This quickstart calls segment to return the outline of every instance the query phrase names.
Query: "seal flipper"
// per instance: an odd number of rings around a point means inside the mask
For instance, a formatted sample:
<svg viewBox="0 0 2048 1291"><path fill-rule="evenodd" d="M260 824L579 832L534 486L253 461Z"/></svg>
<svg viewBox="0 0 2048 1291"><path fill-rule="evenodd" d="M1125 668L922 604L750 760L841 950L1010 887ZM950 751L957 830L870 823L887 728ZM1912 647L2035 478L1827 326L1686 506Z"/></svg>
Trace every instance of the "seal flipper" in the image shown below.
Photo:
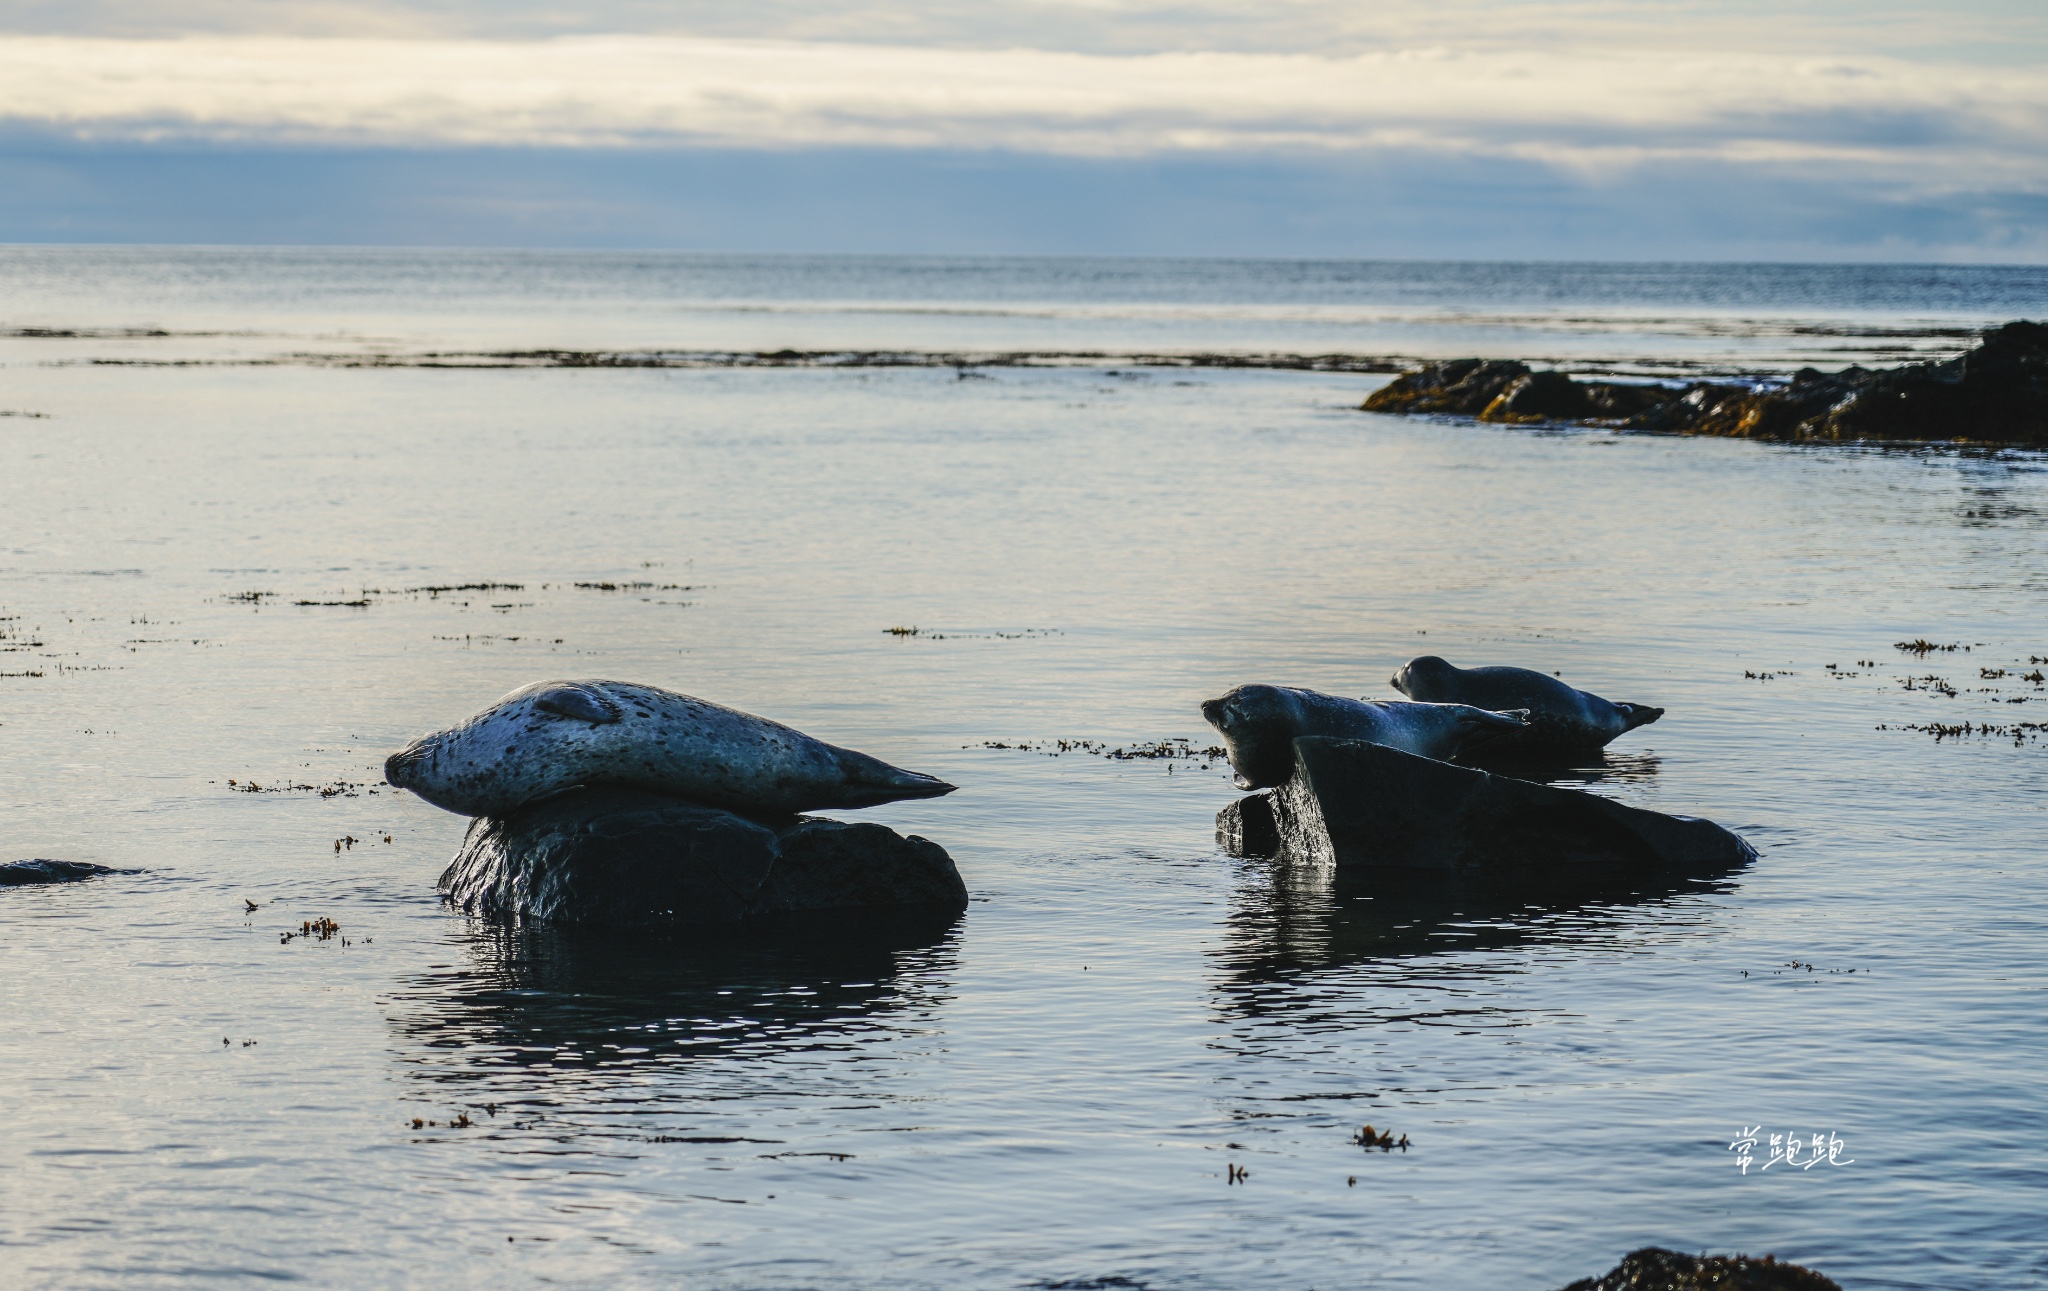
<svg viewBox="0 0 2048 1291"><path fill-rule="evenodd" d="M839 765L848 782L840 801L828 805L852 808L877 805L898 800L933 798L954 792L957 787L934 777L902 769L857 751L835 748Z"/></svg>
<svg viewBox="0 0 2048 1291"><path fill-rule="evenodd" d="M591 687L574 683L563 683L532 696L532 702L537 709L553 715L598 725L615 723L621 720L620 710L610 699Z"/></svg>
<svg viewBox="0 0 2048 1291"><path fill-rule="evenodd" d="M1483 749L1514 733L1526 731L1530 726L1530 709L1520 709L1496 711L1461 705L1462 710L1457 715L1458 728L1462 737L1455 748L1448 756L1455 757Z"/></svg>
<svg viewBox="0 0 2048 1291"><path fill-rule="evenodd" d="M1651 706L1626 703L1614 703L1614 708L1624 716L1628 723L1624 730L1631 730L1654 722L1663 716L1666 710Z"/></svg>

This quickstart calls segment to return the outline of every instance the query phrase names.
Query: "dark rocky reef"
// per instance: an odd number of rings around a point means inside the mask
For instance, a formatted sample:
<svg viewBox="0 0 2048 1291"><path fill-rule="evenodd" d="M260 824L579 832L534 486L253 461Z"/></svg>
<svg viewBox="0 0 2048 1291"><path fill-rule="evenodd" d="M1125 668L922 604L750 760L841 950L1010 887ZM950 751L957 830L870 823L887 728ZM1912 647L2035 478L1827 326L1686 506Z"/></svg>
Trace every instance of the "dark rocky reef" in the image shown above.
<svg viewBox="0 0 2048 1291"><path fill-rule="evenodd" d="M0 864L0 887L43 885L73 882L113 873L126 873L106 866L89 863L42 859L32 859Z"/></svg>
<svg viewBox="0 0 2048 1291"><path fill-rule="evenodd" d="M1583 1279L1569 1285L1562 1291L1841 1291L1837 1283L1815 1271L1768 1256L1758 1260L1745 1256L1693 1256L1648 1246L1626 1256L1618 1266L1603 1277Z"/></svg>
<svg viewBox="0 0 2048 1291"><path fill-rule="evenodd" d="M935 843L870 822L852 823L802 816L767 823L691 802L625 788L596 787L554 796L504 816L474 819L460 852L438 881L452 905L487 918L601 926L734 925L787 916L884 909L965 910L967 891L949 855Z"/></svg>
<svg viewBox="0 0 2048 1291"><path fill-rule="evenodd" d="M1416 756L1364 741L1305 737L1294 740L1296 770L1281 787L1232 802L1218 816L1218 844L1234 855L1271 855L1347 870L1406 872L1412 876L1600 883L1664 874L1722 874L1746 864L1757 855L1742 838L1711 822L1630 807L1584 791L1558 788Z"/></svg>
<svg viewBox="0 0 2048 1291"><path fill-rule="evenodd" d="M1803 368L1782 384L1759 385L1700 382L1681 387L1576 381L1557 371L1536 371L1512 361L1463 359L1435 363L1402 375L1364 400L1365 411L1404 414L1444 414L1508 424L1579 422L1623 429L1799 441L1967 442L2048 446L2048 325L2017 320L1984 333L1977 348L1954 359L1879 370L1850 367L1834 374Z"/></svg>

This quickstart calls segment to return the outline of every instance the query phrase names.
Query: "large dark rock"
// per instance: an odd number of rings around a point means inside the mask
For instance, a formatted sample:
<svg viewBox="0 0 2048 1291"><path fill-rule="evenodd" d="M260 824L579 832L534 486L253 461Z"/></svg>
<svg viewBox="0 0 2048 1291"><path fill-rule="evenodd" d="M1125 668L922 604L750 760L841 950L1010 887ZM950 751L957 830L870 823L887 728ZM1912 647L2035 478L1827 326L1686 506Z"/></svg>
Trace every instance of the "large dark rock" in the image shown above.
<svg viewBox="0 0 2048 1291"><path fill-rule="evenodd" d="M921 836L904 837L882 825L799 817L766 823L698 804L630 789L594 788L554 797L504 817L480 817L473 822L459 854L439 879L451 902L474 915L555 923L622 926L725 925L801 913L892 908L965 909L967 890L945 850Z"/></svg>
<svg viewBox="0 0 2048 1291"><path fill-rule="evenodd" d="M1471 359L1432 364L1397 378L1365 401L1364 410L1397 413L1449 413L1500 422L1592 421L1628 429L1785 440L2019 443L2048 446L2048 325L2017 320L1984 333L1977 348L1954 359L1873 371L1854 366L1832 374L1804 368L1783 384L1695 383L1684 388L1575 382L1557 372L1532 373L1518 363Z"/></svg>
<svg viewBox="0 0 2048 1291"><path fill-rule="evenodd" d="M1594 416L1594 407L1584 387L1560 371L1531 372L1510 384L1478 414L1478 420L1513 424L1576 420Z"/></svg>
<svg viewBox="0 0 2048 1291"><path fill-rule="evenodd" d="M1362 407L1367 411L1412 414L1444 414L1478 417L1511 385L1531 372L1527 366L1518 362L1474 359L1442 361L1403 375L1368 396Z"/></svg>
<svg viewBox="0 0 2048 1291"><path fill-rule="evenodd" d="M107 866L90 863L42 859L32 859L0 864L0 887L56 884L77 881L112 873L122 873Z"/></svg>
<svg viewBox="0 0 2048 1291"><path fill-rule="evenodd" d="M1672 873L1722 873L1746 863L1757 855L1739 836L1711 822L1630 807L1584 791L1558 788L1428 759L1362 741L1307 737L1294 740L1296 767L1293 776L1277 789L1227 807L1218 822L1219 842L1262 837L1248 822L1270 816L1273 854L1325 866L1456 876L1494 875L1596 882Z"/></svg>
<svg viewBox="0 0 2048 1291"><path fill-rule="evenodd" d="M1694 1256L1648 1246L1626 1256L1618 1266L1603 1277L1583 1279L1569 1285L1563 1291L1842 1291L1836 1282L1815 1271L1768 1256L1758 1260L1745 1256Z"/></svg>

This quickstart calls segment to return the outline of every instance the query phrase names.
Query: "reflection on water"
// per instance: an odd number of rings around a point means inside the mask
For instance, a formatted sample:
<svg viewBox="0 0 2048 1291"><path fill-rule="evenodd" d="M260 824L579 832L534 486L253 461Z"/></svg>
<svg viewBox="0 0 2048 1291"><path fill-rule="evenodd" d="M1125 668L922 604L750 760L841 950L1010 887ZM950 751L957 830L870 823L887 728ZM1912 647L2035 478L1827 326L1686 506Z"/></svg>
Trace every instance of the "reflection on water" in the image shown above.
<svg viewBox="0 0 2048 1291"><path fill-rule="evenodd" d="M675 936L627 930L577 930L473 924L462 946L468 964L413 976L399 993L393 1019L403 1061L415 1076L442 1087L438 1099L491 1098L517 1108L539 1104L574 1115L581 1091L615 1097L619 1084L654 1077L644 1096L654 1102L674 1095L659 1080L668 1071L702 1084L707 1063L722 1062L744 1069L771 1065L779 1072L868 1050L926 1024L943 1002L956 951L954 919L901 916L857 928L804 926Z"/></svg>
<svg viewBox="0 0 2048 1291"><path fill-rule="evenodd" d="M1729 890L1741 865L1711 876L1649 876L1626 884L1604 883L1561 887L1557 881L1458 880L1434 877L1406 879L1383 872L1367 875L1284 861L1250 863L1234 896L1219 956L1228 967L1229 994L1237 1011L1256 1014L1287 1008L1287 983L1319 971L1438 955L1447 956L1444 967L1463 977L1476 971L1465 955L1523 945L1597 941L1637 909L1703 892ZM1402 976L1411 981L1428 967L1404 963ZM1278 991L1256 989L1276 984Z"/></svg>

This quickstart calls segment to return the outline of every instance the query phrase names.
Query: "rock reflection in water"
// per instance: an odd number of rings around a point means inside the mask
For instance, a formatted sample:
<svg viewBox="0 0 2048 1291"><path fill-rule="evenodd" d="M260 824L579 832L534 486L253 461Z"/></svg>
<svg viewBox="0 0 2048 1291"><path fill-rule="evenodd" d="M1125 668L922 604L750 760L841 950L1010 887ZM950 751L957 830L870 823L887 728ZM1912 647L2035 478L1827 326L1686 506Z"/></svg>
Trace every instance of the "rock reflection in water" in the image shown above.
<svg viewBox="0 0 2048 1291"><path fill-rule="evenodd" d="M683 936L475 924L464 945L468 963L410 979L394 1001L393 1024L402 1063L427 1086L412 1092L435 1105L485 1109L491 1127L529 1128L544 1120L556 1132L644 1136L676 1125L620 1123L621 1114L656 1112L702 1118L771 1075L784 1097L874 1095L877 1060L911 1055L903 1042L933 1033L955 963L954 917L867 918L859 930L794 924L774 931Z"/></svg>
<svg viewBox="0 0 2048 1291"><path fill-rule="evenodd" d="M1464 976L1474 969L1463 957L1471 952L1595 937L1634 908L1704 892L1725 890L1742 865L1717 874L1650 876L1626 883L1586 883L1563 888L1549 882L1454 879L1427 872L1408 877L1399 871L1341 871L1279 860L1246 864L1246 880L1236 892L1221 951L1233 988L1256 988L1328 969L1436 955L1458 956L1448 969ZM1240 1011L1261 1014L1277 998L1256 989L1238 993ZM1404 975L1412 978L1417 965L1404 965Z"/></svg>

